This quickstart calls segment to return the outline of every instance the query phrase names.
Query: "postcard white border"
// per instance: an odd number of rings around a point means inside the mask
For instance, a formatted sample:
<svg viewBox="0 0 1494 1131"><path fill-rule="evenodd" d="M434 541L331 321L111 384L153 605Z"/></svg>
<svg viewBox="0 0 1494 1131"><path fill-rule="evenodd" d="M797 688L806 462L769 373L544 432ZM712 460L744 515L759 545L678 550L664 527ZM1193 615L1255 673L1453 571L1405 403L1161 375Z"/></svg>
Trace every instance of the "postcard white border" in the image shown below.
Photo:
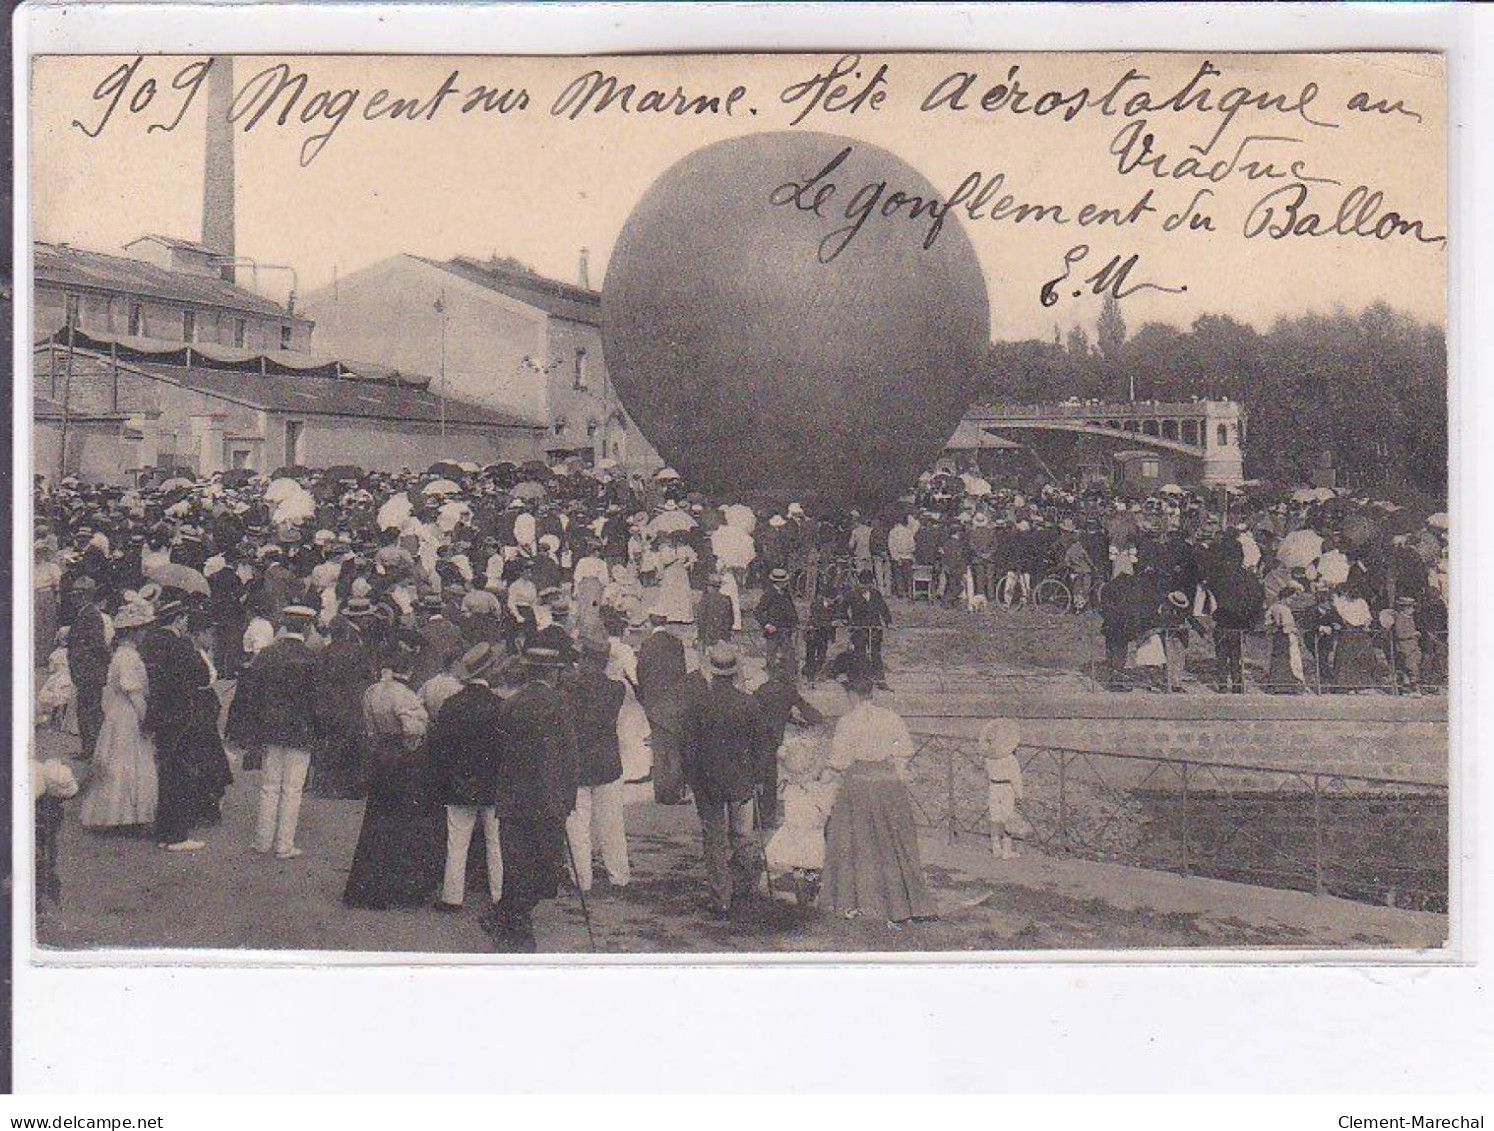
<svg viewBox="0 0 1494 1131"><path fill-rule="evenodd" d="M1426 49L1446 52L1449 78L1450 403L1454 421L1487 417L1489 394L1460 375L1475 372L1475 335L1488 339L1490 318L1475 317L1474 239L1489 262L1488 223L1480 229L1473 207L1479 151L1487 200L1487 155L1473 147L1474 126L1487 141L1487 121L1476 121L1475 58L1486 58L1494 24L1471 9L1427 6L1124 6L666 5L405 5L275 6L272 19L260 5L26 5L15 14L16 202L18 220L27 217L25 141L28 122L26 58L49 52L172 52L577 53L737 50L1205 50ZM1453 815L1451 948L1447 951L1201 951L1037 952L1032 954L544 956L532 959L332 952L142 951L32 952L25 752L31 723L30 665L14 668L13 735L15 794L17 1074L80 1086L106 1086L113 1069L45 1068L31 1053L76 1024L32 1026L39 1003L134 1001L146 993L178 1000L183 983L215 978L236 1002L253 985L288 987L311 978L354 990L358 980L485 978L475 970L510 969L512 979L538 979L563 997L577 990L629 998L642 985L667 986L682 980L731 983L731 999L775 997L782 982L827 975L815 989L844 989L868 977L902 1000L910 984L937 985L937 999L958 1012L981 999L988 983L1025 982L1016 999L1032 1006L1029 990L1046 984L1056 993L1035 1024L1046 1025L1075 983L1154 981L1168 995L1190 984L1229 989L1248 1011L1253 983L1315 979L1310 990L1328 1006L1346 1004L1331 988L1358 985L1368 963L1380 968L1374 982L1401 995L1439 979L1444 991L1469 975L1490 900L1476 897L1471 815L1488 796L1469 753L1488 732L1488 711L1460 690L1477 686L1476 591L1461 583L1489 540L1464 506L1488 471L1477 445L1465 452L1456 426L1451 436L1455 627L1451 711ZM29 654L30 398L16 383L14 585L13 656ZM29 327L30 225L16 223L16 327ZM16 335L15 373L29 373L29 332ZM1458 1016L1472 994L1443 1001L1441 1016ZM1435 1067L1450 1068L1464 1055L1445 1049ZM971 982L972 997L948 992L950 982ZM1482 106L1494 105L1494 86L1485 74ZM1434 996L1422 992L1413 1007L1419 1017ZM1301 1067L1285 1061L1279 1067L1288 1077Z"/></svg>

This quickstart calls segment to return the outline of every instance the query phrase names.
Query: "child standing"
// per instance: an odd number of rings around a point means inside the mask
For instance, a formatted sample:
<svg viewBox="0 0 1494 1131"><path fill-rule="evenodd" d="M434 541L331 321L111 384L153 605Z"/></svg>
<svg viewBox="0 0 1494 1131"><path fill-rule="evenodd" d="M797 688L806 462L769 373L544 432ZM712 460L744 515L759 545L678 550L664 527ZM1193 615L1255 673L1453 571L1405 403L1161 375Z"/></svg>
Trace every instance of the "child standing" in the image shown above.
<svg viewBox="0 0 1494 1131"><path fill-rule="evenodd" d="M992 854L1004 860L1016 859L1019 855L1013 844L1014 837L1023 837L1031 828L1017 811L1016 805L1023 795L1022 771L1015 752L1021 741L1021 730L1014 721L1007 719L992 719L981 731L979 742L987 772L989 795L989 814Z"/></svg>

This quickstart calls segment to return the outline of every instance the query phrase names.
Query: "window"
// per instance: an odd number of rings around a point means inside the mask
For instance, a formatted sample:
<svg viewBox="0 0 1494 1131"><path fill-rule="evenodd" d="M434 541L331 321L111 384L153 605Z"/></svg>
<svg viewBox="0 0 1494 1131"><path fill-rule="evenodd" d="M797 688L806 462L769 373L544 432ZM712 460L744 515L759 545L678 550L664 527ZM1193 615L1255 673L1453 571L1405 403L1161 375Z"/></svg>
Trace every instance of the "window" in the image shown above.
<svg viewBox="0 0 1494 1131"><path fill-rule="evenodd" d="M1222 423L1217 426L1217 444L1220 446L1227 446L1229 442L1228 439L1228 426Z"/></svg>
<svg viewBox="0 0 1494 1131"><path fill-rule="evenodd" d="M234 448L231 453L231 466L235 469L246 469L251 454L249 449L241 448Z"/></svg>
<svg viewBox="0 0 1494 1131"><path fill-rule="evenodd" d="M574 353L573 388L577 390L584 390L588 387L586 370L587 352L585 348L576 348Z"/></svg>
<svg viewBox="0 0 1494 1131"><path fill-rule="evenodd" d="M74 329L80 325L80 297L75 294L67 294L65 298L65 325Z"/></svg>
<svg viewBox="0 0 1494 1131"><path fill-rule="evenodd" d="M1144 478L1159 478L1159 460L1141 460L1141 473Z"/></svg>
<svg viewBox="0 0 1494 1131"><path fill-rule="evenodd" d="M192 310L184 310L182 314L182 340L187 343L194 343L197 339L197 327L196 312Z"/></svg>
<svg viewBox="0 0 1494 1131"><path fill-rule="evenodd" d="M280 329L280 348L289 350L292 346L292 328L288 325L282 325Z"/></svg>
<svg viewBox="0 0 1494 1131"><path fill-rule="evenodd" d="M247 334L247 328L246 319L239 317L234 319L234 328L233 345L237 348L244 348L246 344Z"/></svg>
<svg viewBox="0 0 1494 1131"><path fill-rule="evenodd" d="M132 336L143 336L145 332L143 310L141 304L133 303L129 310L128 333Z"/></svg>
<svg viewBox="0 0 1494 1131"><path fill-rule="evenodd" d="M285 425L285 464L289 466L299 465L301 456L300 445L304 427L303 421L287 421Z"/></svg>

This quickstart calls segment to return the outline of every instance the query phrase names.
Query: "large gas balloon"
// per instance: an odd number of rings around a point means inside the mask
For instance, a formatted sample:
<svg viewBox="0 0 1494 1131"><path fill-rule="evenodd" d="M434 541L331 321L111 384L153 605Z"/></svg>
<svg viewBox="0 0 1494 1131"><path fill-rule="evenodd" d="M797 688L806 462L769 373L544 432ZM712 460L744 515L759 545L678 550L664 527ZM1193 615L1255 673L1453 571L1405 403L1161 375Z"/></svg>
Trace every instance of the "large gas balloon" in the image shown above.
<svg viewBox="0 0 1494 1131"><path fill-rule="evenodd" d="M621 400L661 455L692 483L724 498L801 499L827 508L877 504L908 490L919 472L931 464L969 406L989 338L989 309L984 277L969 239L929 182L898 157L876 146L825 134L772 132L725 141L695 151L662 174L637 204L621 233L607 267L602 306L605 359Z"/></svg>

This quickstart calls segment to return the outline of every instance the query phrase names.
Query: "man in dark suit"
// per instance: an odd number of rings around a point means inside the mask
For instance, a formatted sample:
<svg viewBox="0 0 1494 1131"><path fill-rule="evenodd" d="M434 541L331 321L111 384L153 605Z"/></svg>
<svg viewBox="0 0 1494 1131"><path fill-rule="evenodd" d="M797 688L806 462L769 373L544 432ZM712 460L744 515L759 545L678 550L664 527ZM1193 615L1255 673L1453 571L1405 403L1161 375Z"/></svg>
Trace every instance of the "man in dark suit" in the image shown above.
<svg viewBox="0 0 1494 1131"><path fill-rule="evenodd" d="M686 777L693 791L700 820L713 912L724 919L735 900L753 891L763 862L753 826L754 801L768 761L777 756L769 728L756 702L734 684L740 664L732 646L717 644L706 654L711 683L688 702L684 718L682 749Z"/></svg>
<svg viewBox="0 0 1494 1131"><path fill-rule="evenodd" d="M501 645L482 641L461 656L459 671L465 685L442 705L428 735L428 749L434 772L436 793L446 810L447 850L443 887L437 910L456 911L463 905L468 854L478 817L482 821L490 897L495 905L501 898L504 873L497 811L499 778L503 755L501 741L504 701L492 691L485 677L505 654Z"/></svg>
<svg viewBox="0 0 1494 1131"><path fill-rule="evenodd" d="M650 723L653 758L652 774L655 800L660 804L681 804L684 799L684 779L681 768L681 722L686 700L686 671L684 643L666 628L661 615L654 614L654 632L639 645L637 656L638 698Z"/></svg>
<svg viewBox="0 0 1494 1131"><path fill-rule="evenodd" d="M90 575L82 574L73 581L72 590L78 604L68 636L68 656L69 672L75 687L76 705L82 747L81 758L92 759L102 723L102 692L106 683L111 654L106 638L104 617L95 600L98 585Z"/></svg>
<svg viewBox="0 0 1494 1131"><path fill-rule="evenodd" d="M315 621L316 609L293 604L282 611L283 628L272 643L262 650L241 675L228 719L228 738L249 751L263 751L263 765L254 850L262 854L272 851L283 860L303 855L294 843L305 782L315 741L315 675L317 655L307 646L306 635Z"/></svg>
<svg viewBox="0 0 1494 1131"><path fill-rule="evenodd" d="M788 723L796 720L807 726L819 725L825 721L825 716L804 698L792 674L782 669L768 673L769 678L751 693L762 714L774 755L764 761L758 796L760 820L766 828L776 825L778 818L778 766L777 751L782 745Z"/></svg>
<svg viewBox="0 0 1494 1131"><path fill-rule="evenodd" d="M703 589L697 606L696 617L698 644L703 654L715 643L729 642L733 633L734 614L732 602L721 590L721 574L713 570L708 576L707 584Z"/></svg>
<svg viewBox="0 0 1494 1131"><path fill-rule="evenodd" d="M792 666L798 672L797 647L794 636L799 624L797 610L788 588L790 578L787 570L780 567L771 571L754 614L763 632L766 665L769 670L776 670L780 664Z"/></svg>
<svg viewBox="0 0 1494 1131"><path fill-rule="evenodd" d="M592 887L593 830L612 886L624 887L631 881L624 822L621 761L618 734L618 717L625 699L625 686L605 674L611 648L607 639L584 639L581 660L575 670L565 673L559 686L576 734L580 782L575 795L575 808L566 822L577 886L585 893Z"/></svg>
<svg viewBox="0 0 1494 1131"><path fill-rule="evenodd" d="M524 653L525 684L505 705L499 739L504 751L498 767L497 808L502 835L503 877L500 900L484 923L500 950L531 953L537 948L532 925L533 910L542 900L556 897L565 851L565 821L574 806L579 775L574 732L564 701L554 685L564 662L555 650L531 645Z"/></svg>

